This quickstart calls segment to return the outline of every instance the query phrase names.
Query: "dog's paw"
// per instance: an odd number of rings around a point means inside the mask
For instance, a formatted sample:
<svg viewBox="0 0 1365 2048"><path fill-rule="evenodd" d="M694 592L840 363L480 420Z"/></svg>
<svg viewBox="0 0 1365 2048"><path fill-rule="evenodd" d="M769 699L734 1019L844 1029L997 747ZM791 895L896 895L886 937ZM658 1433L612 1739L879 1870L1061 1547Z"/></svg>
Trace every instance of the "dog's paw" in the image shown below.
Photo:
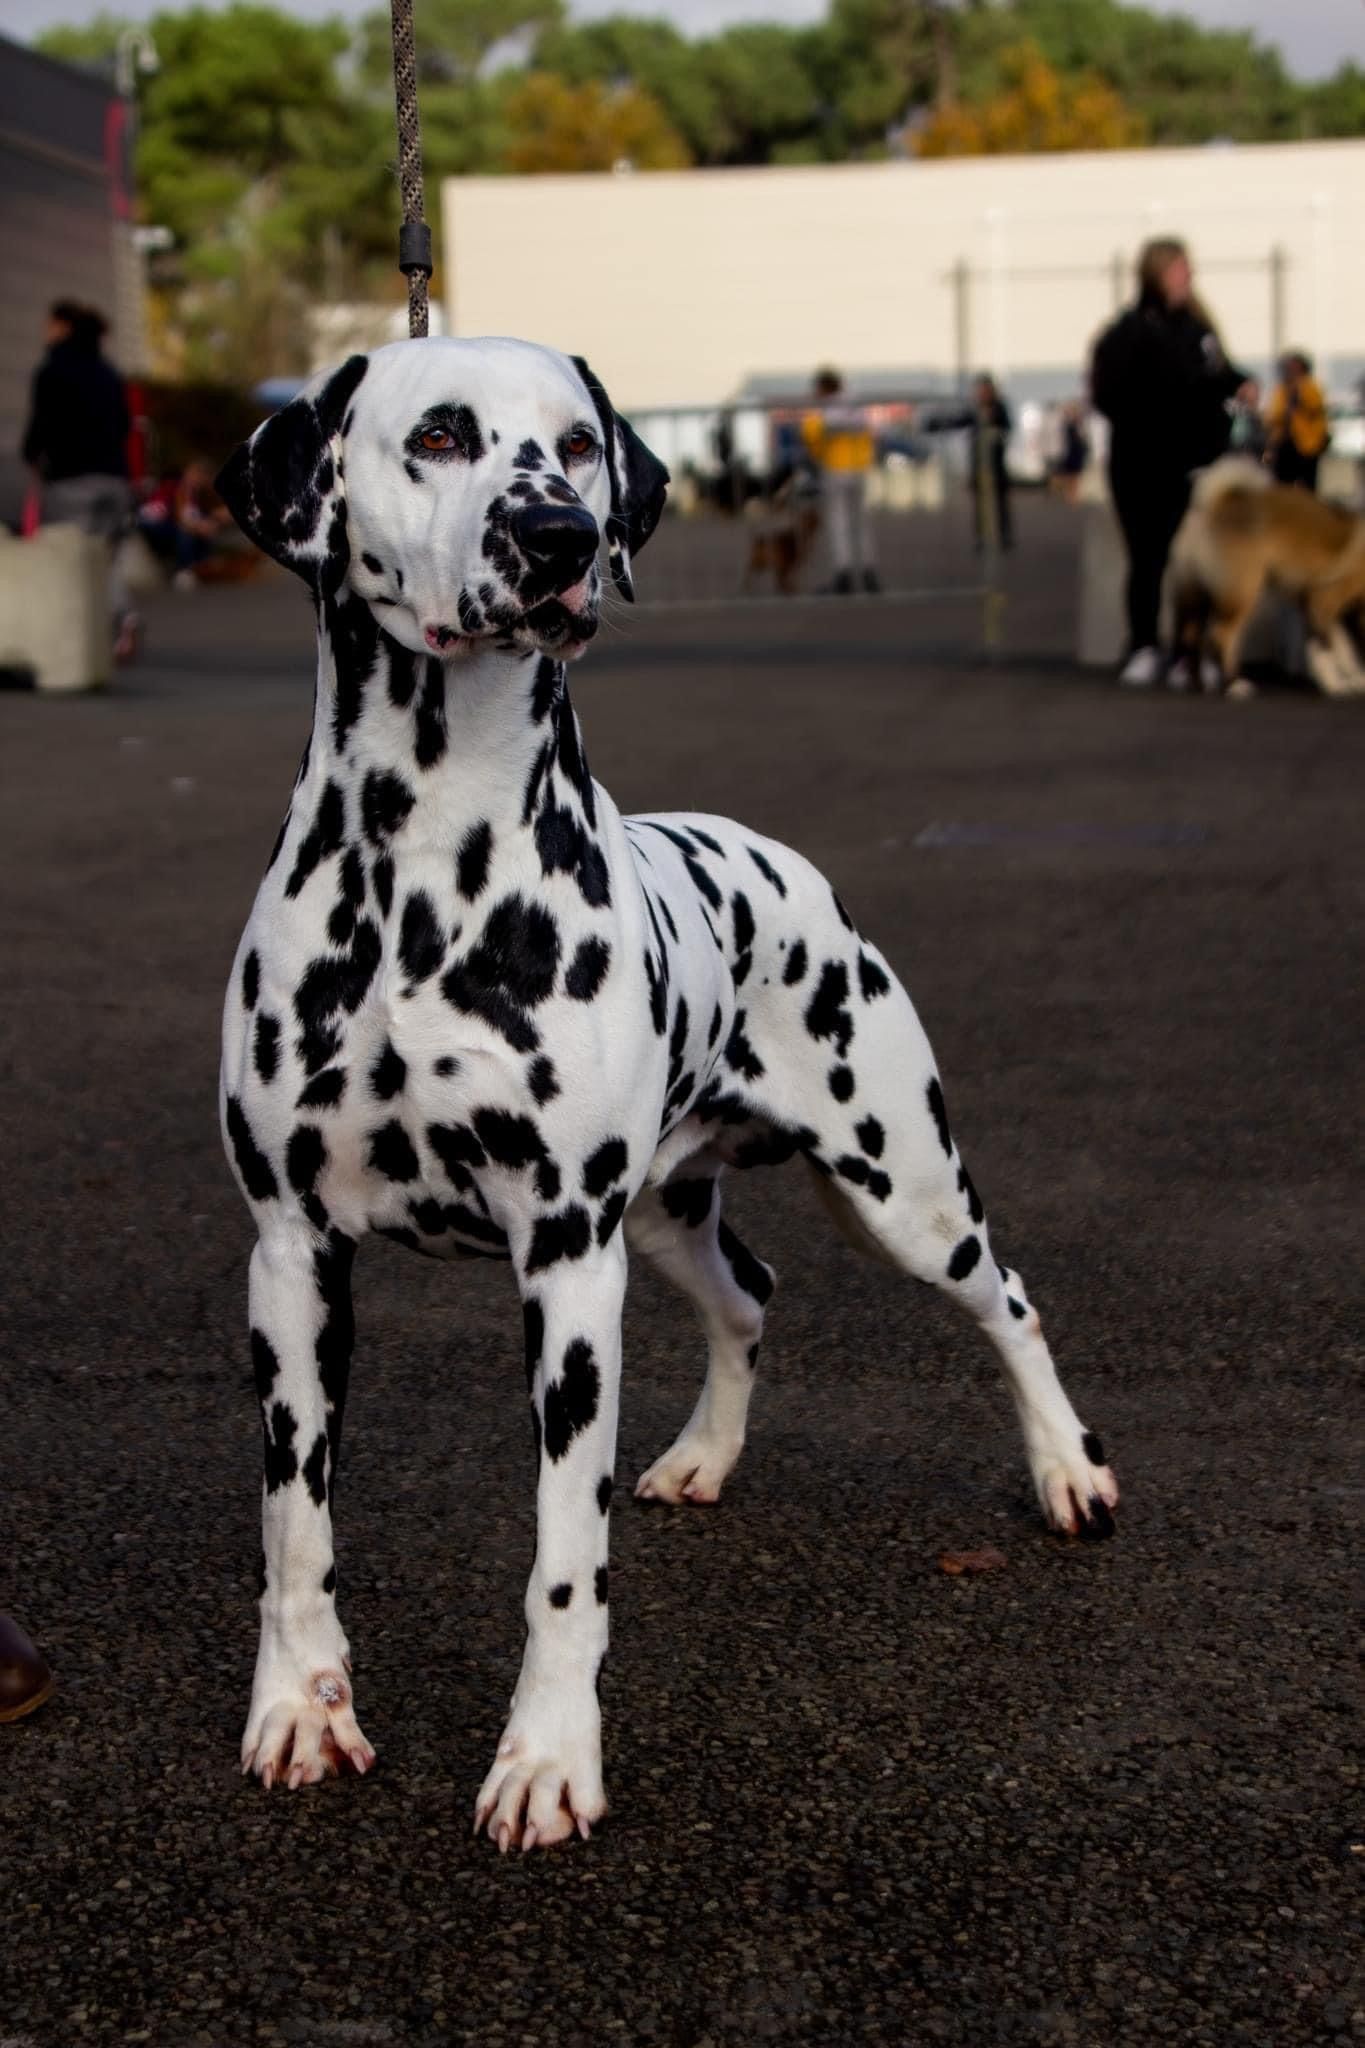
<svg viewBox="0 0 1365 2048"><path fill-rule="evenodd" d="M540 1705L522 1709L516 1700L493 1763L476 1800L473 1829L476 1835L485 1830L500 1850L546 1848L579 1834L586 1840L607 1809L601 1774L600 1714L594 1693L572 1700L546 1687Z"/></svg>
<svg viewBox="0 0 1365 2048"><path fill-rule="evenodd" d="M1071 1445L1054 1444L1033 1449L1030 1458L1035 1486L1048 1524L1053 1531L1087 1541L1102 1541L1115 1533L1114 1510L1120 1498L1116 1477L1105 1461L1102 1445L1093 1431L1086 1431Z"/></svg>
<svg viewBox="0 0 1365 2048"><path fill-rule="evenodd" d="M355 1719L351 1683L340 1667L322 1667L311 1673L305 1682L262 1683L259 1674L241 1750L241 1772L256 1776L267 1789L280 1782L292 1790L316 1783L348 1766L363 1776L375 1763L375 1752Z"/></svg>
<svg viewBox="0 0 1365 2048"><path fill-rule="evenodd" d="M639 1479L634 1490L638 1499L674 1504L714 1504L718 1499L723 1485L740 1454L742 1442L723 1442L689 1428Z"/></svg>

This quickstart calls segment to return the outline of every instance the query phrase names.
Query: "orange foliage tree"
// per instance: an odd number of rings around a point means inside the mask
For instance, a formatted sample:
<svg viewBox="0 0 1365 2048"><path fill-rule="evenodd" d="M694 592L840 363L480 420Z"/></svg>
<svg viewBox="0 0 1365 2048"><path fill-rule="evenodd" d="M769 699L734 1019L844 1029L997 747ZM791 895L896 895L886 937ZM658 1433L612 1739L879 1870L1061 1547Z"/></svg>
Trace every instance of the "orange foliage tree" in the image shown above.
<svg viewBox="0 0 1365 2048"><path fill-rule="evenodd" d="M578 85L546 71L531 71L510 91L502 111L506 134L502 167L515 173L602 171L624 163L641 170L684 168L692 161L686 144L653 96L633 85L611 86L593 79Z"/></svg>
<svg viewBox="0 0 1365 2048"><path fill-rule="evenodd" d="M972 102L955 102L936 108L915 136L915 153L922 157L938 157L1109 149L1135 146L1144 140L1144 122L1128 108L1118 93L1094 73L1059 74L1034 43L1024 42L1003 53L1000 64L1002 85L994 95Z"/></svg>

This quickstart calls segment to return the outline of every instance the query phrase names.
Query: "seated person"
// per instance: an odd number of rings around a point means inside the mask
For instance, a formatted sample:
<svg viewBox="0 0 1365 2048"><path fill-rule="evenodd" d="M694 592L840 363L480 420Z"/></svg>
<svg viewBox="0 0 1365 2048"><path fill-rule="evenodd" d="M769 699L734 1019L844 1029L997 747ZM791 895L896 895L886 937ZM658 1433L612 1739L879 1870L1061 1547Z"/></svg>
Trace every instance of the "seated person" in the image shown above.
<svg viewBox="0 0 1365 2048"><path fill-rule="evenodd" d="M201 458L195 458L186 466L175 493L173 512L175 531L176 588L184 589L196 587L198 566L214 554L225 528L231 525L231 515L214 490L212 467Z"/></svg>

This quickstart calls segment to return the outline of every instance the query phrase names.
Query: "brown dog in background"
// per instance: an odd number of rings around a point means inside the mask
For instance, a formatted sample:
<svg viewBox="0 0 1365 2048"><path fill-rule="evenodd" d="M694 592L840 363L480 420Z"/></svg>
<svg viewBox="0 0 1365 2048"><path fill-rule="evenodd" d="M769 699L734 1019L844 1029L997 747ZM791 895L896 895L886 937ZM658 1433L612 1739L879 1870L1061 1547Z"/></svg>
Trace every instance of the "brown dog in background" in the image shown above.
<svg viewBox="0 0 1365 2048"><path fill-rule="evenodd" d="M820 526L820 515L817 501L800 490L791 478L773 496L752 539L742 587L747 593L758 576L771 570L777 591L787 596L795 592L798 574L809 555Z"/></svg>
<svg viewBox="0 0 1365 2048"><path fill-rule="evenodd" d="M1315 683L1326 695L1365 694L1361 649L1365 623L1365 518L1319 499L1301 487L1275 483L1263 468L1243 457L1228 457L1214 464L1197 479L1189 509L1177 534L1171 554L1177 655L1199 667L1201 656L1214 656L1229 694L1244 695L1253 687L1238 675L1241 646L1246 626L1267 587L1299 603L1308 633L1308 664Z"/></svg>

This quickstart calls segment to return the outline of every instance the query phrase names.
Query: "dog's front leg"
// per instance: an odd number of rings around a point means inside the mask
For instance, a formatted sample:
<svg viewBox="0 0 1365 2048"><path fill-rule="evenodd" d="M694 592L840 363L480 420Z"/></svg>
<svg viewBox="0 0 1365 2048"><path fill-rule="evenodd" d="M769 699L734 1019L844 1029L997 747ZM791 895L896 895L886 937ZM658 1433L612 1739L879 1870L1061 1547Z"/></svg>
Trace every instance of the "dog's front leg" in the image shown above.
<svg viewBox="0 0 1365 2048"><path fill-rule="evenodd" d="M364 1774L375 1757L353 1714L348 1646L337 1616L330 1507L342 1412L353 1339L350 1284L354 1242L335 1230L323 1241L301 1225L261 1237L252 1255L249 1284L252 1359L264 1433L265 1467L260 1641L250 1709L242 1746L242 1766L269 1786L282 1779L292 1788L317 1781L345 1761Z"/></svg>
<svg viewBox="0 0 1365 2048"><path fill-rule="evenodd" d="M608 1513L615 1453L626 1254L619 1227L607 1245L579 1261L536 1270L534 1249L520 1273L537 1463L537 1545L525 1602L529 1637L504 1736L476 1803L475 1832L485 1827L501 1849L543 1847L582 1832L604 1814L597 1682L608 1641L607 1598Z"/></svg>

